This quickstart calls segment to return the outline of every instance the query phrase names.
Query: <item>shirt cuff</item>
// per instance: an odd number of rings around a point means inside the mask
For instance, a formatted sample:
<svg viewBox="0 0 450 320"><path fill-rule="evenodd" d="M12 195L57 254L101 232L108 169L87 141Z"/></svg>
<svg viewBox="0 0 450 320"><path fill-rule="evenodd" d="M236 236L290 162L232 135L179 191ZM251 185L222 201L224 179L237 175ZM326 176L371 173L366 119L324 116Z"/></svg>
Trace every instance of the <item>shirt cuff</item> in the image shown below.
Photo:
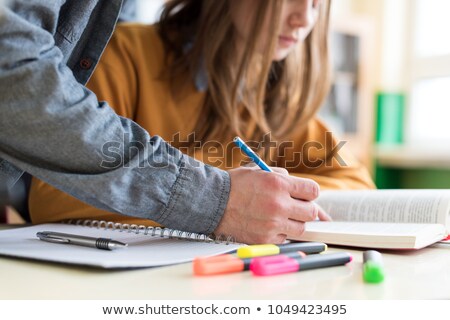
<svg viewBox="0 0 450 320"><path fill-rule="evenodd" d="M217 227L224 214L227 205L231 187L229 174L225 171L219 169L202 163L183 155L179 164L180 172L172 188L169 202L161 216L160 223L167 227L173 229L210 235Z"/></svg>

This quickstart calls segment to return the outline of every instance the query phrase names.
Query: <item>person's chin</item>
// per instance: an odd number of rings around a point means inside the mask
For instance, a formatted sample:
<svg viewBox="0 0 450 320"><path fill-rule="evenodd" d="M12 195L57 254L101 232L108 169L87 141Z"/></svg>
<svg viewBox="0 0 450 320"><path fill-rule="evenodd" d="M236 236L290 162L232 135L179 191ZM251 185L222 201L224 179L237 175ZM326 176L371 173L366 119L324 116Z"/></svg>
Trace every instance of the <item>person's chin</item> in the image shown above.
<svg viewBox="0 0 450 320"><path fill-rule="evenodd" d="M277 61L281 61L285 59L289 54L292 50L282 49L283 50L278 50L275 52L274 59L272 60Z"/></svg>

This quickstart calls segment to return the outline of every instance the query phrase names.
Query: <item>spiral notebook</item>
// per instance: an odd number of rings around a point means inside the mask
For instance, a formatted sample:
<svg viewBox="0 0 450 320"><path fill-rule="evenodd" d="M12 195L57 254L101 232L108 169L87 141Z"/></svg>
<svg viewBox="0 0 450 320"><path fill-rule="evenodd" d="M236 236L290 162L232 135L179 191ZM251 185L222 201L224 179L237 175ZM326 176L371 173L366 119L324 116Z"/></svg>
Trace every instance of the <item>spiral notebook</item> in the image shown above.
<svg viewBox="0 0 450 320"><path fill-rule="evenodd" d="M168 229L114 223L101 221L78 221L77 224L44 224L8 230L0 231L0 255L69 264L81 265L104 268L130 268L153 267L182 263L191 261L198 256L211 256L231 252L244 245L232 242L231 239L218 239L214 240L204 235ZM100 238L98 237L108 238L129 244L127 248L119 249L110 251L74 245L50 243L37 239L36 232L51 231Z"/></svg>

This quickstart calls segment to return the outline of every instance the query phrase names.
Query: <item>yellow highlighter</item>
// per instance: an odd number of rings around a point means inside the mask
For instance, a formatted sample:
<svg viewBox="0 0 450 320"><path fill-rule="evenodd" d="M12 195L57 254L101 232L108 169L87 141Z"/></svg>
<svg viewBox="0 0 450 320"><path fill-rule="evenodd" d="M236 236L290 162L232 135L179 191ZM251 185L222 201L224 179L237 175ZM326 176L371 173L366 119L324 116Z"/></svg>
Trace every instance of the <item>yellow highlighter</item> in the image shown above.
<svg viewBox="0 0 450 320"><path fill-rule="evenodd" d="M312 254L319 253L323 252L327 250L327 245L323 243L315 242L292 242L278 245L272 244L251 245L244 247L242 247L237 250L237 256L240 258L250 258L262 256L267 256L298 251L300 251L306 254Z"/></svg>

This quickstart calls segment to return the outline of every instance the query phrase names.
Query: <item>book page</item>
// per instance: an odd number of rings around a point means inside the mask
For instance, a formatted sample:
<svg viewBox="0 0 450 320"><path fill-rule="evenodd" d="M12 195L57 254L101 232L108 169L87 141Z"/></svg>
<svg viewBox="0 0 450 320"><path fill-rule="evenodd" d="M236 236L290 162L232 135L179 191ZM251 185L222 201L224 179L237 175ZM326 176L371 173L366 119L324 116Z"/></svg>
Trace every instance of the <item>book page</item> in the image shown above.
<svg viewBox="0 0 450 320"><path fill-rule="evenodd" d="M345 191L323 191L316 202L336 221L390 222L425 223L437 223L445 225L449 228L450 202L450 190L367 190Z"/></svg>
<svg viewBox="0 0 450 320"><path fill-rule="evenodd" d="M374 222L370 223L362 222L339 222L315 221L306 223L306 231L299 237L289 238L295 240L324 242L328 244L344 245L349 246L373 248L404 249L419 249L434 243L443 239L445 235L445 227L440 224L389 223L382 223Z"/></svg>

